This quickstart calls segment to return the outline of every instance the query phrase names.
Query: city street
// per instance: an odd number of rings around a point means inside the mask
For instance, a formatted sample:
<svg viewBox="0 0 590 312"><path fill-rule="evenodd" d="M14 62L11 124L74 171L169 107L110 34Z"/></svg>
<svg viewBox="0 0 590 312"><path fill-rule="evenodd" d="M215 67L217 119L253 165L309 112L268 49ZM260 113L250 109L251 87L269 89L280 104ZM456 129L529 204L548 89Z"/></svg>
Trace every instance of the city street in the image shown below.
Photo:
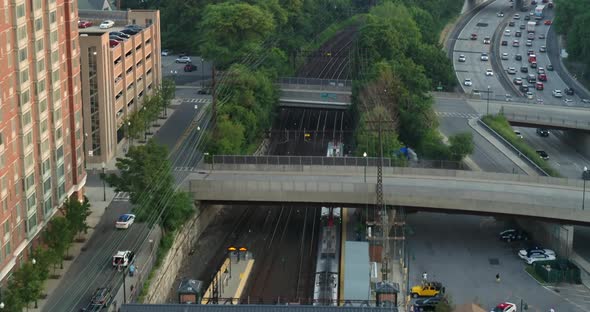
<svg viewBox="0 0 590 312"><path fill-rule="evenodd" d="M506 301L520 305L521 300L529 305L528 311L548 311L551 307L558 311L590 311L590 304L579 297L575 303L571 297L567 300L556 293L542 286L525 271L525 264L516 254L519 248L519 243L508 244L498 240L497 235L506 226L504 221L490 217L432 213L421 212L408 215L407 221L411 231L409 246L410 259L410 284L415 285L421 281L423 272L427 272L429 280L442 282L453 301L456 305L472 302L479 303L489 311L499 303ZM500 273L501 281L497 283L495 275Z"/></svg>

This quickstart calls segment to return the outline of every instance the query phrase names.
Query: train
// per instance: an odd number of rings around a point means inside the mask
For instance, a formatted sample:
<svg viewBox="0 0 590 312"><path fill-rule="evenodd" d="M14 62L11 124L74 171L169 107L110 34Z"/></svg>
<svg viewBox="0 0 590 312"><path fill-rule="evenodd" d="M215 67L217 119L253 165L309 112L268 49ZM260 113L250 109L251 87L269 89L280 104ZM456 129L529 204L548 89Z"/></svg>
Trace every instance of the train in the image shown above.
<svg viewBox="0 0 590 312"><path fill-rule="evenodd" d="M320 216L321 220L317 258L316 263L314 287L313 305L322 306L338 306L339 299L338 296L339 286L341 234L341 218L342 208L338 207L322 207Z"/></svg>

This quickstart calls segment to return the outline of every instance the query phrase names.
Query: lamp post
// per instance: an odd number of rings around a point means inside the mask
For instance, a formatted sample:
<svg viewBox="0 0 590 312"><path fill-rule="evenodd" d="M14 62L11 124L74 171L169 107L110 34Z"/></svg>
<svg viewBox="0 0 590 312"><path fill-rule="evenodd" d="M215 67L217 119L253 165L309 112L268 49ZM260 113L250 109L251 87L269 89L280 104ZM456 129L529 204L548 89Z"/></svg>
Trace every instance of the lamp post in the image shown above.
<svg viewBox="0 0 590 312"><path fill-rule="evenodd" d="M143 107L144 115L144 141L147 142L148 123L147 118L147 110L145 106Z"/></svg>
<svg viewBox="0 0 590 312"><path fill-rule="evenodd" d="M102 175L103 193L103 201L106 201L106 185L105 181L106 177L105 170L106 172L106 166L104 162L101 163L102 169Z"/></svg>
<svg viewBox="0 0 590 312"><path fill-rule="evenodd" d="M35 266L37 262L36 259L33 258L31 261L32 265ZM37 309L38 307L38 302L36 297L35 300L35 304L34 308Z"/></svg>
<svg viewBox="0 0 590 312"><path fill-rule="evenodd" d="M204 76L204 71L203 64L204 60L201 56L200 60L201 66L201 90L204 86L204 82L203 84Z"/></svg>
<svg viewBox="0 0 590 312"><path fill-rule="evenodd" d="M130 133L131 123L129 120L126 124L127 126L127 132L128 146L127 151L132 145L132 141L131 143L132 138Z"/></svg>
<svg viewBox="0 0 590 312"><path fill-rule="evenodd" d="M364 151L363 156L365 160L364 173L364 181L366 184L367 180L366 178L368 162L367 153L365 152Z"/></svg>
<svg viewBox="0 0 590 312"><path fill-rule="evenodd" d="M487 89L487 104L486 115L489 115L489 108L490 92L490 88L491 88L488 84Z"/></svg>
<svg viewBox="0 0 590 312"><path fill-rule="evenodd" d="M584 170L582 174L583 184L583 191L582 206L582 210L586 209L585 208L585 194L586 180L589 180L590 178L590 172L586 166L582 169Z"/></svg>

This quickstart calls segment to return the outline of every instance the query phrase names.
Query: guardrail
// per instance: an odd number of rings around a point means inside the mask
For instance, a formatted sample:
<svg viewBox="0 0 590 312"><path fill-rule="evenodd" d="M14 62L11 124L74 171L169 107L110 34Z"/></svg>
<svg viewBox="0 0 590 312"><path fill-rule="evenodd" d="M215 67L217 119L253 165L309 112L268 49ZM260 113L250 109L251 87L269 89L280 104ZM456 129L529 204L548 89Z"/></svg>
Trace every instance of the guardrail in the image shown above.
<svg viewBox="0 0 590 312"><path fill-rule="evenodd" d="M490 127L484 122L480 119L476 121L488 131L491 133L505 145L513 150L517 153L519 157L524 159L525 160L536 170L541 174L545 176L551 176L546 172L533 161L522 153L518 148L513 145L502 136Z"/></svg>
<svg viewBox="0 0 590 312"><path fill-rule="evenodd" d="M328 89L341 88L345 88L349 89L352 88L352 80L328 79L307 78L291 77L282 77L278 79L277 83L300 87L299 88L303 89L317 89L318 87Z"/></svg>
<svg viewBox="0 0 590 312"><path fill-rule="evenodd" d="M561 118L554 118L551 116L547 116L524 114L514 113L503 111L503 115L511 122L517 122L528 123L547 126L552 126L566 128L582 129L586 129L590 130L590 121L569 120Z"/></svg>

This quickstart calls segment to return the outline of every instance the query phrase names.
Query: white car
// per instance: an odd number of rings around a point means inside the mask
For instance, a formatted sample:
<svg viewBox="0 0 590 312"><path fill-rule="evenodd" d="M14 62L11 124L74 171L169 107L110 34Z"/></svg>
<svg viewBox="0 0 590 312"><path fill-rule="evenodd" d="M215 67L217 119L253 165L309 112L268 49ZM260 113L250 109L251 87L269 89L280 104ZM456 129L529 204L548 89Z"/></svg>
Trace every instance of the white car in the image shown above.
<svg viewBox="0 0 590 312"><path fill-rule="evenodd" d="M512 75L516 74L516 68L514 67L509 67L507 71L509 75L510 74Z"/></svg>
<svg viewBox="0 0 590 312"><path fill-rule="evenodd" d="M466 60L466 59L465 55L459 55L458 61L461 62L465 62Z"/></svg>
<svg viewBox="0 0 590 312"><path fill-rule="evenodd" d="M497 15L499 17L504 17L504 13L502 12L498 12Z"/></svg>
<svg viewBox="0 0 590 312"><path fill-rule="evenodd" d="M491 38L486 36L485 38L484 36L483 43L484 44L490 44L491 42Z"/></svg>
<svg viewBox="0 0 590 312"><path fill-rule="evenodd" d="M467 86L472 86L472 80L470 78L466 78L464 81L464 85Z"/></svg>
<svg viewBox="0 0 590 312"><path fill-rule="evenodd" d="M556 255L554 251L549 249L539 249L531 250L521 249L518 254L518 256L522 259L526 259L531 255L535 253L539 253L548 255L552 255L554 256Z"/></svg>
<svg viewBox="0 0 590 312"><path fill-rule="evenodd" d="M513 130L515 135L517 135L515 136L521 139L523 139L523 136L519 130Z"/></svg>
<svg viewBox="0 0 590 312"><path fill-rule="evenodd" d="M118 251L112 258L112 266L115 267L121 266L122 267L126 267L132 263L134 259L135 255L132 251L127 250L125 251Z"/></svg>
<svg viewBox="0 0 590 312"><path fill-rule="evenodd" d="M551 254L537 253L533 253L531 254L525 258L522 258L529 264L533 264L534 262L541 261L545 261L556 260L556 256Z"/></svg>
<svg viewBox="0 0 590 312"><path fill-rule="evenodd" d="M487 69L485 73L486 76L492 76L494 75L492 69Z"/></svg>
<svg viewBox="0 0 590 312"><path fill-rule="evenodd" d="M511 36L511 30L510 29L506 29L504 33L504 36Z"/></svg>
<svg viewBox="0 0 590 312"><path fill-rule="evenodd" d="M115 22L111 20L104 20L99 26L100 29L106 29L110 28L114 26Z"/></svg>
<svg viewBox="0 0 590 312"><path fill-rule="evenodd" d="M526 42L526 46L532 46L532 40L527 40Z"/></svg>
<svg viewBox="0 0 590 312"><path fill-rule="evenodd" d="M520 15L518 13L514 15L513 18L514 19L520 19Z"/></svg>
<svg viewBox="0 0 590 312"><path fill-rule="evenodd" d="M168 56L169 54L169 50L166 49L161 51L161 56Z"/></svg>
<svg viewBox="0 0 590 312"><path fill-rule="evenodd" d="M501 58L503 60L508 60L509 58L508 53L502 53Z"/></svg>
<svg viewBox="0 0 590 312"><path fill-rule="evenodd" d="M175 61L175 63L191 63L191 58L188 56L184 56L177 58Z"/></svg>
<svg viewBox="0 0 590 312"><path fill-rule="evenodd" d="M489 57L487 53L482 53L480 58L482 62L483 61L488 61L489 59Z"/></svg>
<svg viewBox="0 0 590 312"><path fill-rule="evenodd" d="M120 216L115 223L115 227L118 229L128 229L134 222L136 216L132 214L124 214Z"/></svg>
<svg viewBox="0 0 590 312"><path fill-rule="evenodd" d="M526 94L527 99L532 99L534 98L534 94L530 91L529 90Z"/></svg>
<svg viewBox="0 0 590 312"><path fill-rule="evenodd" d="M562 98L563 96L562 91L557 89L555 90L553 90L552 95L557 98Z"/></svg>
<svg viewBox="0 0 590 312"><path fill-rule="evenodd" d="M491 310L491 312L517 312L517 308L516 304L508 302L505 302L498 304L496 307Z"/></svg>
<svg viewBox="0 0 590 312"><path fill-rule="evenodd" d="M573 102L573 100L571 99L566 98L565 100L564 98L564 103L567 105L571 105Z"/></svg>

